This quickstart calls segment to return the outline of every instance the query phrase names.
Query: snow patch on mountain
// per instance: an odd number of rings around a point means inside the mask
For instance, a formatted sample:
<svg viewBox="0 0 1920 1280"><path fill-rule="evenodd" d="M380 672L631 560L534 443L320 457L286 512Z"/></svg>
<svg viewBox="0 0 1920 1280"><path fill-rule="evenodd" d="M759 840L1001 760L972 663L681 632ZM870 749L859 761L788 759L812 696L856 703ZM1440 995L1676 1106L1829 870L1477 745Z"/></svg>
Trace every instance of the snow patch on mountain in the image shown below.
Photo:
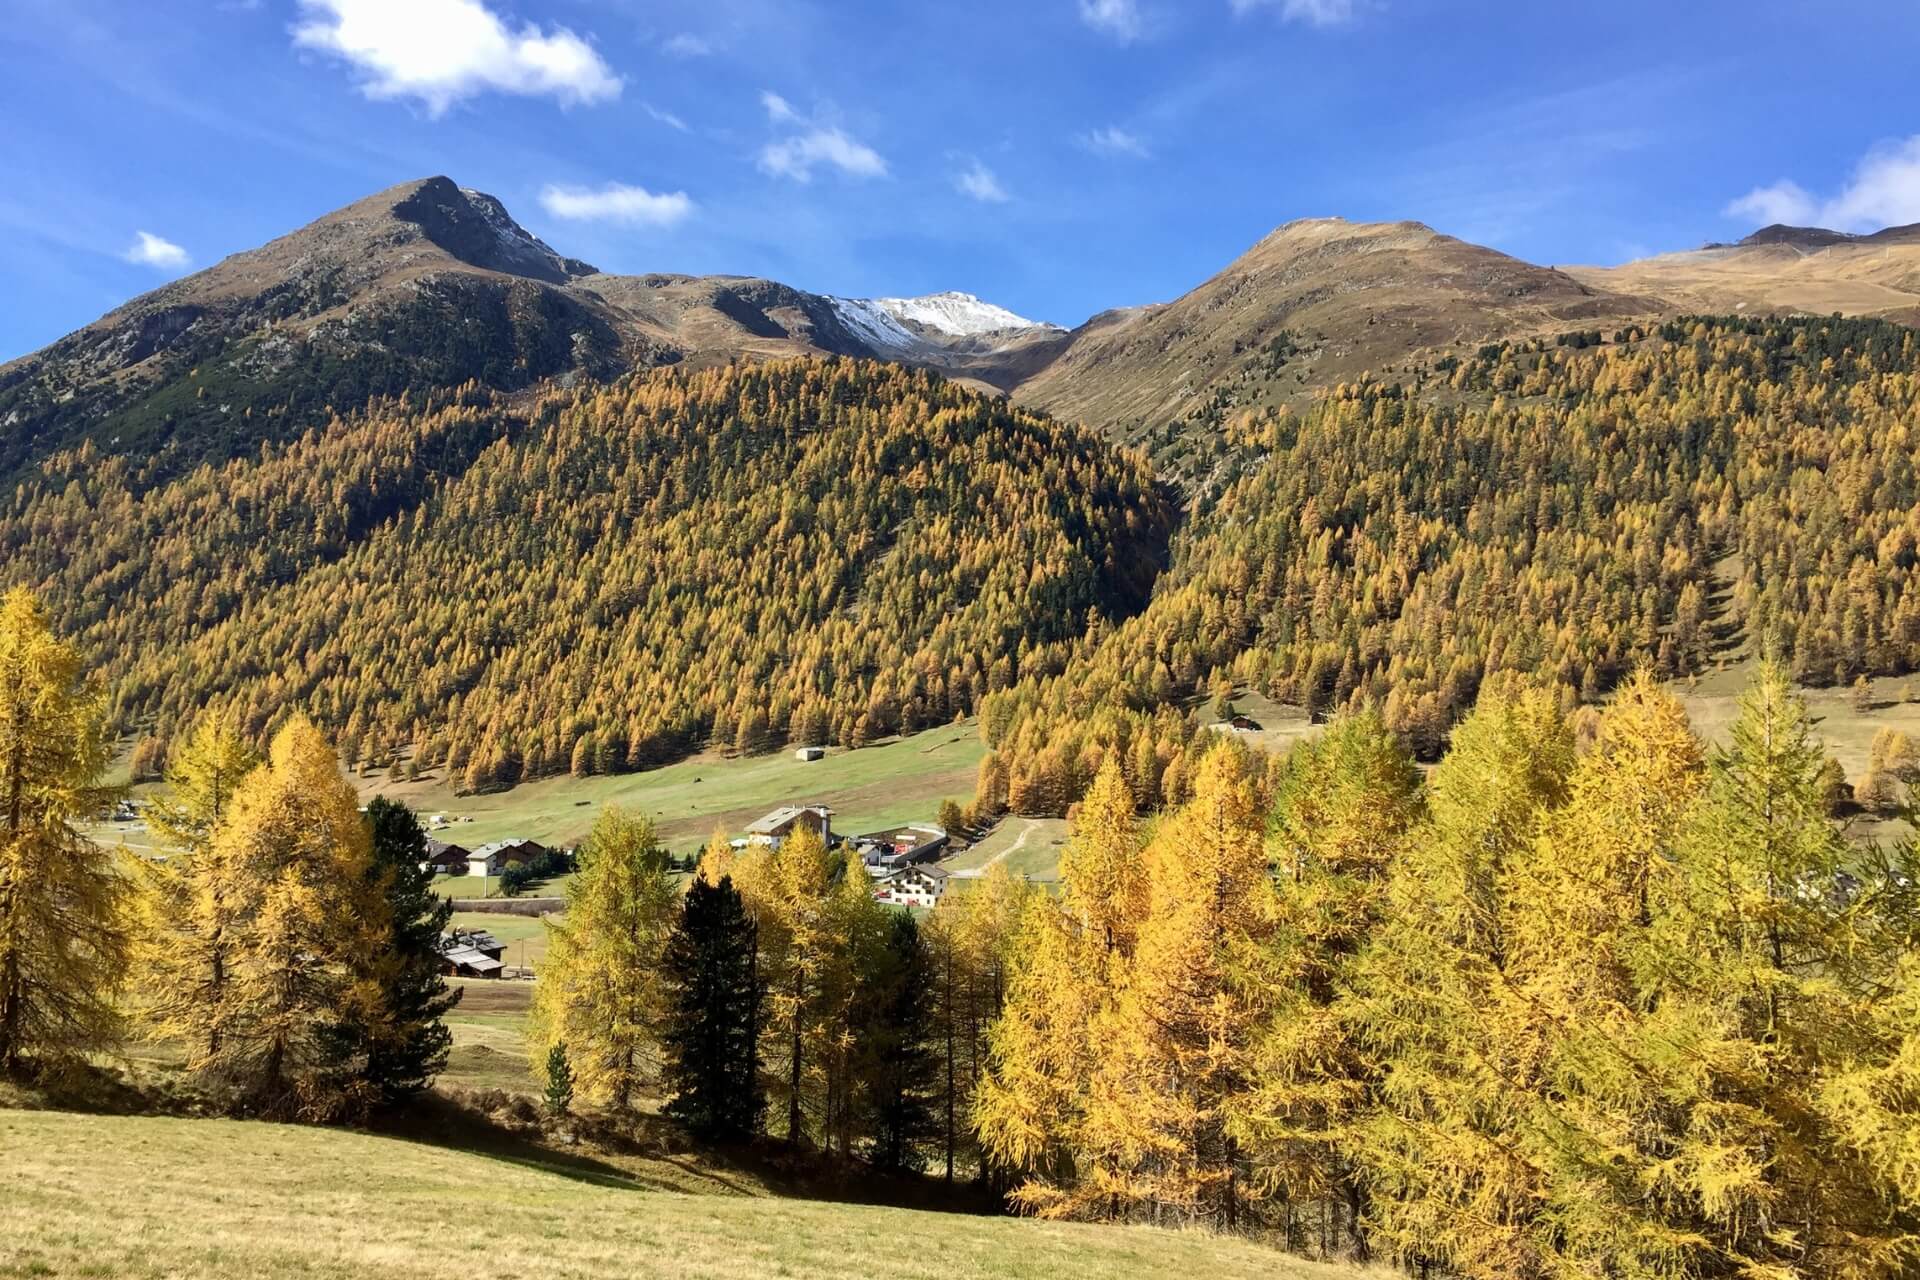
<svg viewBox="0 0 1920 1280"><path fill-rule="evenodd" d="M875 346L898 350L911 349L926 341L913 328L958 338L1036 329L1058 329L1054 325L1035 322L963 292L946 292L914 298L830 299L839 315L862 339Z"/></svg>
<svg viewBox="0 0 1920 1280"><path fill-rule="evenodd" d="M829 301L842 321L860 339L876 349L909 351L921 345L921 340L902 326L892 313L875 300L830 298Z"/></svg>
<svg viewBox="0 0 1920 1280"><path fill-rule="evenodd" d="M518 267L566 271L568 264L556 251L517 223L497 198L472 188L461 188L460 191L498 240L501 253L508 263Z"/></svg>
<svg viewBox="0 0 1920 1280"><path fill-rule="evenodd" d="M963 292L946 292L915 298L883 298L872 301L899 320L918 324L955 336L962 337L1011 330L1058 327L1028 320L1010 311Z"/></svg>

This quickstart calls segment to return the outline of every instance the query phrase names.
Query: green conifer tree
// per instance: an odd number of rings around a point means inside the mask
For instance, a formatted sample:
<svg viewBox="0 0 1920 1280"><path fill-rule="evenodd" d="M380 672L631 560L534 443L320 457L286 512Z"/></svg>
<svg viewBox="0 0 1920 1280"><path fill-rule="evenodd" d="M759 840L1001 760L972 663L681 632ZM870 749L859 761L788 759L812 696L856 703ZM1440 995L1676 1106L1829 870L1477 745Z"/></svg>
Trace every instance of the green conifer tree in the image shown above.
<svg viewBox="0 0 1920 1280"><path fill-rule="evenodd" d="M665 1055L663 1082L670 1095L665 1111L705 1138L725 1140L745 1139L760 1131L765 1105L758 1058L763 994L759 978L757 928L731 878L723 875L716 884L697 876L689 886L662 960L669 989L669 1011L662 1038Z"/></svg>

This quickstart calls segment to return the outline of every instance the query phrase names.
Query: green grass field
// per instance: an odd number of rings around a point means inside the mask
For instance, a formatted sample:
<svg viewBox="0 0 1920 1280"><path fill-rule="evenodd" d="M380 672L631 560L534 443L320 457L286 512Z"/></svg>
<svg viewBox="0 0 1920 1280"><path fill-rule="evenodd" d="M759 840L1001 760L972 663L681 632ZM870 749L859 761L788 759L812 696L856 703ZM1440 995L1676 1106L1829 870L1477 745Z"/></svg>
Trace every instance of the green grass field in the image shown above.
<svg viewBox="0 0 1920 1280"><path fill-rule="evenodd" d="M1204 1275L1213 1280L1356 1280L1361 1270L1296 1261L1246 1240L1143 1228L1061 1224L770 1196L752 1174L673 1154L617 1155L553 1148L505 1134L444 1145L340 1131L229 1121L0 1110L0 1277L87 1276L181 1280L237 1276L298 1276L321 1280L376 1276L436 1280L467 1275L548 1280L560 1277L921 1277L927 1280Z"/></svg>
<svg viewBox="0 0 1920 1280"><path fill-rule="evenodd" d="M969 802L985 746L971 723L949 726L854 751L833 750L820 762L802 762L786 751L750 758L702 756L649 772L578 779L566 776L541 780L488 796L455 796L442 778L397 783L381 776L355 780L365 798L381 793L406 802L424 817L444 813L450 824L432 834L470 848L494 839L520 837L566 845L585 835L601 805L616 804L653 817L661 834L677 852L701 845L718 825L736 833L773 807L794 802L825 802L835 807L835 830L848 835L934 818L943 797Z"/></svg>
<svg viewBox="0 0 1920 1280"><path fill-rule="evenodd" d="M1067 839L1068 824L1062 819L1040 819L1008 816L983 840L941 865L950 872L983 871L996 864L1005 866L1010 873L1044 883L1057 882L1059 854Z"/></svg>
<svg viewBox="0 0 1920 1280"><path fill-rule="evenodd" d="M526 1031L534 983L514 980L455 979L453 984L463 992L460 1002L444 1019L453 1037L446 1070L438 1079L440 1087L460 1089L499 1089L530 1094L538 1090L531 1073Z"/></svg>

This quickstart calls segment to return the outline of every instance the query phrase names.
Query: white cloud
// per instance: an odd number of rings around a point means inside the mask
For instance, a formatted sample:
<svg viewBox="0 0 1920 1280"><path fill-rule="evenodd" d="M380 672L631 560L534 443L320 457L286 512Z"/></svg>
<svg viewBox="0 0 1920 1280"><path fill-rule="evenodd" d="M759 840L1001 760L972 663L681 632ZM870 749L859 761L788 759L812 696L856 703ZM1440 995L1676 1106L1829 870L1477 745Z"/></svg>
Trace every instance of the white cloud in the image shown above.
<svg viewBox="0 0 1920 1280"><path fill-rule="evenodd" d="M639 187L618 183L609 183L597 189L555 185L546 186L540 194L541 205L553 216L569 220L618 222L632 225L670 227L682 221L694 211L695 205L684 191L656 194Z"/></svg>
<svg viewBox="0 0 1920 1280"><path fill-rule="evenodd" d="M811 181L814 167L825 164L853 177L880 177L887 173L885 161L871 148L849 137L838 128L813 128L809 132L766 145L760 155L760 167L771 175L788 177L803 183Z"/></svg>
<svg viewBox="0 0 1920 1280"><path fill-rule="evenodd" d="M1872 148L1856 167L1846 186L1830 198L1820 199L1787 178L1756 189L1729 203L1724 211L1727 217L1749 219L1762 223L1813 225L1849 232L1870 232L1889 226L1920 222L1920 134L1905 139L1883 142Z"/></svg>
<svg viewBox="0 0 1920 1280"><path fill-rule="evenodd" d="M1136 0L1078 0L1080 17L1087 25L1124 43L1138 39L1144 32L1144 19Z"/></svg>
<svg viewBox="0 0 1920 1280"><path fill-rule="evenodd" d="M1011 198L996 175L976 158L971 160L969 166L954 175L954 184L957 190L975 200L985 203L1005 203Z"/></svg>
<svg viewBox="0 0 1920 1280"><path fill-rule="evenodd" d="M643 110L655 121L681 132L687 132L689 127L683 119L675 114L656 107L648 103L642 103Z"/></svg>
<svg viewBox="0 0 1920 1280"><path fill-rule="evenodd" d="M774 123L794 122L800 119L799 115L789 103L780 95L771 91L763 91L759 98L770 119Z"/></svg>
<svg viewBox="0 0 1920 1280"><path fill-rule="evenodd" d="M1727 217L1748 218L1759 224L1802 224L1813 221L1818 215L1818 203L1809 193L1792 181L1783 179L1771 185L1757 188L1729 203L1724 211Z"/></svg>
<svg viewBox="0 0 1920 1280"><path fill-rule="evenodd" d="M883 158L870 147L847 135L841 128L802 115L782 95L764 90L759 98L772 126L790 126L799 132L764 145L759 156L759 167L770 175L790 178L803 183L810 182L815 168L825 165L853 177L885 177L888 168Z"/></svg>
<svg viewBox="0 0 1920 1280"><path fill-rule="evenodd" d="M1862 161L1847 188L1830 203L1825 215L1839 228L1857 230L1870 230L1920 221L1920 134L1899 142L1884 143L1874 148Z"/></svg>
<svg viewBox="0 0 1920 1280"><path fill-rule="evenodd" d="M1112 156L1121 156L1144 159L1149 157L1150 153L1142 140L1137 136L1117 127L1096 128L1080 136L1078 141L1082 147L1097 154Z"/></svg>
<svg viewBox="0 0 1920 1280"><path fill-rule="evenodd" d="M1355 15L1356 0L1230 0L1230 5L1236 14L1244 14L1260 8L1278 8L1281 20L1319 27L1332 27L1351 21Z"/></svg>
<svg viewBox="0 0 1920 1280"><path fill-rule="evenodd" d="M126 261L165 270L178 270L186 267L190 261L189 255L183 247L145 230L138 230L134 241L122 255Z"/></svg>
<svg viewBox="0 0 1920 1280"><path fill-rule="evenodd" d="M623 83L587 40L560 26L545 32L530 22L516 30L479 0L298 0L305 17L293 31L295 44L339 57L359 70L367 96L379 99L417 99L436 117L458 101L489 90L531 96L552 96L564 104L588 103L618 96Z"/></svg>
<svg viewBox="0 0 1920 1280"><path fill-rule="evenodd" d="M713 49L709 42L691 33L682 32L675 35L664 42L661 47L664 52L672 56L683 58L696 58L712 55Z"/></svg>

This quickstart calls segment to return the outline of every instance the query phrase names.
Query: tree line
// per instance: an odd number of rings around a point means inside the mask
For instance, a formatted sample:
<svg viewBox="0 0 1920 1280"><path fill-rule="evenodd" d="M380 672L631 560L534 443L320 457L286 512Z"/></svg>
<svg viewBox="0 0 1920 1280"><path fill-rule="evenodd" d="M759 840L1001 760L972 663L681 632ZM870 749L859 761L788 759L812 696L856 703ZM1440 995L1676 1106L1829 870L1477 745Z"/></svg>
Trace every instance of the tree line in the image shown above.
<svg viewBox="0 0 1920 1280"><path fill-rule="evenodd" d="M1229 740L1199 759L1186 803L1141 827L1120 760L1101 762L1062 864L1063 894L1030 902L974 1118L986 1156L1016 1171L1015 1202L1039 1215L1272 1230L1293 1247L1473 1276L1901 1276L1920 1262L1920 846L1855 846L1827 817L1822 754L1783 666L1768 662L1747 691L1725 747L1704 747L1676 701L1642 670L1579 733L1552 687L1509 675L1490 681L1426 779L1376 708L1352 713L1269 767Z"/></svg>

